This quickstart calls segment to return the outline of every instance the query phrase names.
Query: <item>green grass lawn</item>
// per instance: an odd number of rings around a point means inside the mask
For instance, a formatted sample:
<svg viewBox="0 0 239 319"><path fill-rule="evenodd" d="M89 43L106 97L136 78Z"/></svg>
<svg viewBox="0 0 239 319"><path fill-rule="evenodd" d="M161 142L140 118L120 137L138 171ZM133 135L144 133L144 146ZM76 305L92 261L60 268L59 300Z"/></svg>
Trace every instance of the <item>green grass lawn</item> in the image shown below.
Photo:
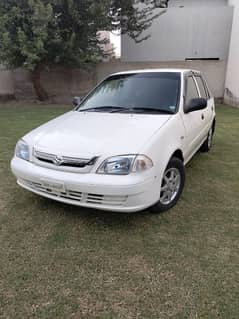
<svg viewBox="0 0 239 319"><path fill-rule="evenodd" d="M208 154L197 154L186 168L186 185L181 199L176 207L170 211L160 215L146 213L126 214L105 213L78 207L69 206L39 197L18 187L10 171L9 164L17 140L27 132L48 120L66 111L67 107L11 104L0 107L0 318L74 318L123 319L210 318L239 319L239 110L221 105L217 107L217 126L213 150Z"/></svg>

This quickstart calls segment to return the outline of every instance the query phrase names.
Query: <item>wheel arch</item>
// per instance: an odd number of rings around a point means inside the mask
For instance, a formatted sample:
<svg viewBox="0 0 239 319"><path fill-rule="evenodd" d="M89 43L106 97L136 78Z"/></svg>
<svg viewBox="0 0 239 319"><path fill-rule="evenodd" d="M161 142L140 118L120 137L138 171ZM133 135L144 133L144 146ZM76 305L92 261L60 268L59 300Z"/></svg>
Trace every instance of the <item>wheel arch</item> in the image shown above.
<svg viewBox="0 0 239 319"><path fill-rule="evenodd" d="M177 149L172 155L170 159L173 157L175 157L179 159L184 163L184 158L182 150L178 149Z"/></svg>
<svg viewBox="0 0 239 319"><path fill-rule="evenodd" d="M215 132L216 126L216 117L214 117L212 125L213 133Z"/></svg>

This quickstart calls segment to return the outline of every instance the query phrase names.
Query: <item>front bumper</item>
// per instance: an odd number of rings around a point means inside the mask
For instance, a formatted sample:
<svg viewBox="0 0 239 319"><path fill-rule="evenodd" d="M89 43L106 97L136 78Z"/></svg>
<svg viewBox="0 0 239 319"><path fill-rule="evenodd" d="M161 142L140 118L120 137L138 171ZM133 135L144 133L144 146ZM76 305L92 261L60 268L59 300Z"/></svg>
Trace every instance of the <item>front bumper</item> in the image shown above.
<svg viewBox="0 0 239 319"><path fill-rule="evenodd" d="M66 203L91 208L119 212L134 212L143 210L151 206L158 201L160 190L158 186L157 179L154 175L142 174L137 175L117 176L94 174L84 174L65 172L55 170L42 167L15 157L11 160L11 169L17 179L18 184L24 188L32 192L51 199Z"/></svg>

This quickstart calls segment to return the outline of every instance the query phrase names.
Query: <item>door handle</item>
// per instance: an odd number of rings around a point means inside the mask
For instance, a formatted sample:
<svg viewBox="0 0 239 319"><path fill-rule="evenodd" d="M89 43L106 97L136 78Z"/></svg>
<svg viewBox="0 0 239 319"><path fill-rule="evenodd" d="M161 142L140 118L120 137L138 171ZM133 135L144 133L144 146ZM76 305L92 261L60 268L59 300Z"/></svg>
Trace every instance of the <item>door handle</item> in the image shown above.
<svg viewBox="0 0 239 319"><path fill-rule="evenodd" d="M204 114L203 115L202 113L201 118L203 121L205 117L204 118Z"/></svg>

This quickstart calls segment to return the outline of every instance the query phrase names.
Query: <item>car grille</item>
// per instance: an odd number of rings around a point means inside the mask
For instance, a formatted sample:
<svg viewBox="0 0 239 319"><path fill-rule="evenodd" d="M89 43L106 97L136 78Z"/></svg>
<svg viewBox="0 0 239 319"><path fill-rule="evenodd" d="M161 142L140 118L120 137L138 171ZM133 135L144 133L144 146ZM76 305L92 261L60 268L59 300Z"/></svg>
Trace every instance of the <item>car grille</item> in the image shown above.
<svg viewBox="0 0 239 319"><path fill-rule="evenodd" d="M96 155L95 157L88 159L90 158L82 158L66 156L62 156L54 154L48 153L43 152L35 149L33 153L34 157L34 162L36 165L45 167L57 170L72 172L85 173L89 173L96 162L98 158Z"/></svg>
<svg viewBox="0 0 239 319"><path fill-rule="evenodd" d="M43 152L35 150L34 152L34 156L37 160L37 161L45 163L54 165L60 167L60 166L78 168L84 168L87 166L93 166L98 158L99 157L94 157L90 159L74 158L76 157L61 156L53 154Z"/></svg>
<svg viewBox="0 0 239 319"><path fill-rule="evenodd" d="M18 181L24 186L24 185L31 189L36 191L42 193L42 195L47 194L53 196L57 198L68 199L77 203L83 203L100 205L105 206L120 206L124 205L127 199L127 196L112 196L95 194L85 193L78 191L68 189L64 191L64 192L53 189L48 188L39 183L22 179Z"/></svg>

